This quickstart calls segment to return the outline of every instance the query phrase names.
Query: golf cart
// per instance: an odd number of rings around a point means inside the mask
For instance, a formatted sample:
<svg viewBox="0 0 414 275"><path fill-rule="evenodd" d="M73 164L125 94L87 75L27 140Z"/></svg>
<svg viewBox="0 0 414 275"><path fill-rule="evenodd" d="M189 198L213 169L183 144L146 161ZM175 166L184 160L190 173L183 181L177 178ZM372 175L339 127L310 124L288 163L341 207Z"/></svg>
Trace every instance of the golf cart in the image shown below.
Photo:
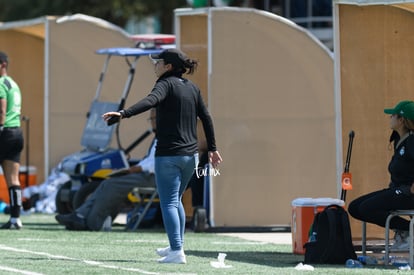
<svg viewBox="0 0 414 275"><path fill-rule="evenodd" d="M136 65L140 57L162 52L162 48L144 49L146 48L105 48L99 50L95 53L107 56L100 76L98 85L95 96L91 104L81 140L82 150L73 154L64 157L59 166L63 172L67 173L70 177L70 181L64 183L57 193L56 198L56 209L59 214L65 214L70 213L84 202L86 198L97 186L107 174L116 169L128 168L131 164L127 157L129 153L142 141L151 134L151 130L147 130L130 145L125 149L121 148L119 136L119 124L108 126L106 122L101 117L103 113L123 109L134 78ZM99 100L101 94L103 82L105 77L110 60L114 56L124 58L126 63L129 67L128 75L119 102L105 102ZM118 148L109 148L114 133L116 133Z"/></svg>

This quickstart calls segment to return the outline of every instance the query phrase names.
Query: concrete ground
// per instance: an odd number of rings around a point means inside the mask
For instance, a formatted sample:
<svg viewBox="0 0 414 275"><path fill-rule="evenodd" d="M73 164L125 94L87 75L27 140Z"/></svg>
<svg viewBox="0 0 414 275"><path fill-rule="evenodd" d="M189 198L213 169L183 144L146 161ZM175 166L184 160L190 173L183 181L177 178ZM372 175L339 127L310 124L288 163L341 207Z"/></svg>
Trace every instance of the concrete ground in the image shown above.
<svg viewBox="0 0 414 275"><path fill-rule="evenodd" d="M238 237L246 240L264 242L264 243L285 244L292 244L292 237L291 233L280 233L282 232L272 233L261 232L259 233L219 233L219 235Z"/></svg>
<svg viewBox="0 0 414 275"><path fill-rule="evenodd" d="M287 232L271 232L249 233L242 233L236 232L238 233L218 233L219 235L238 237L246 240L264 242L264 243L285 244L292 244L292 236L290 232L286 233ZM119 224L125 224L126 222L126 215L122 213L118 215L114 221L114 223Z"/></svg>

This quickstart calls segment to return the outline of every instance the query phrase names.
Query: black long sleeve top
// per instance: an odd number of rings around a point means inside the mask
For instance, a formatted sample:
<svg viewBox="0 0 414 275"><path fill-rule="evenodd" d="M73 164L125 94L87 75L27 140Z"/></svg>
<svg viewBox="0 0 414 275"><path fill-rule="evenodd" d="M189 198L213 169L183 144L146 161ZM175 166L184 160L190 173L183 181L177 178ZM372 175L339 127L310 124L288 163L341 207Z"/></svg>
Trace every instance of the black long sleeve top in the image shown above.
<svg viewBox="0 0 414 275"><path fill-rule="evenodd" d="M216 151L215 137L212 119L206 107L201 95L199 88L193 83L187 79L166 73L157 80L151 92L146 97L124 111L123 117L130 117L146 111L156 106L156 122L157 128L156 135L157 141L156 156L174 156L193 155L198 151L197 134L197 117L201 120L205 134L209 151Z"/></svg>
<svg viewBox="0 0 414 275"><path fill-rule="evenodd" d="M398 145L399 137L394 142L394 154L389 164L388 170L391 176L391 187L410 186L414 183L414 133L410 132L409 136L405 139Z"/></svg>

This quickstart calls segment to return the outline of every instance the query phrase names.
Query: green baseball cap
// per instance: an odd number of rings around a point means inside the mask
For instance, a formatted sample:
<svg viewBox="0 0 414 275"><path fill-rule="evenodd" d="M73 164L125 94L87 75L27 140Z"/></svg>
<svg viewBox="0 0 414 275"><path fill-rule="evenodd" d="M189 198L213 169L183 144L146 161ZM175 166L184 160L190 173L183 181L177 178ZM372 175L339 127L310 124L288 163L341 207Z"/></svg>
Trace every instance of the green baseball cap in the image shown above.
<svg viewBox="0 0 414 275"><path fill-rule="evenodd" d="M384 113L394 115L392 114L396 114L408 119L414 119L414 102L409 100L405 100L398 103L394 108L390 108L384 109Z"/></svg>

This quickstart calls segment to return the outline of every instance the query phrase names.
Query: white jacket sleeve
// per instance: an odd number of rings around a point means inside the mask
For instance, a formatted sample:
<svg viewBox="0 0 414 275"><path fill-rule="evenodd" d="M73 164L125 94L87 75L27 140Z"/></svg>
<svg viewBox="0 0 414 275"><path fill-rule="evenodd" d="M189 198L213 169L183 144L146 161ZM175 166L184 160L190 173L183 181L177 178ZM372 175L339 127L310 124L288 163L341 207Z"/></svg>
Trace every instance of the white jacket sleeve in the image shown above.
<svg viewBox="0 0 414 275"><path fill-rule="evenodd" d="M144 172L153 173L151 174L155 173L155 150L157 141L156 140L152 143L152 147L151 147L148 155L140 161L137 165L141 166Z"/></svg>

